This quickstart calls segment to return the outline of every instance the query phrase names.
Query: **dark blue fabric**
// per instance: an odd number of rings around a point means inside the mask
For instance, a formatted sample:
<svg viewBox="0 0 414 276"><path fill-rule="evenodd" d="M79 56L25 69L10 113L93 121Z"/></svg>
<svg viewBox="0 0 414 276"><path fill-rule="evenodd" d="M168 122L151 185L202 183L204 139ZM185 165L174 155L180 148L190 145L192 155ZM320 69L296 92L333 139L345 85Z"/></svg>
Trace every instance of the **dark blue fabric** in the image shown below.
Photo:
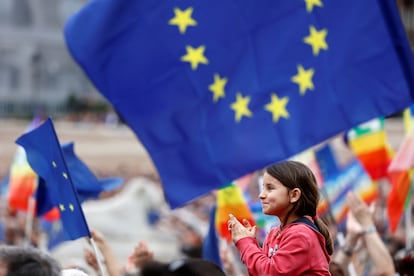
<svg viewBox="0 0 414 276"><path fill-rule="evenodd" d="M312 228L318 232L320 232L320 230L315 224L305 217L301 217L291 223L303 223L307 225Z"/></svg>
<svg viewBox="0 0 414 276"><path fill-rule="evenodd" d="M98 89L131 128L146 148L160 175L168 203L174 208L251 172L287 158L343 131L375 117L389 115L399 111L413 103L414 64L412 54L401 23L395 1L373 0L347 0L323 1L323 5L307 9L304 0L239 0L182 1L160 0L93 0L69 19L65 27L65 38L69 51ZM310 45L304 42L313 28L318 31L326 30L326 49L321 49L317 55ZM197 23L186 27L184 33L171 23L177 10L191 12L191 18ZM292 80L301 69L314 74L309 79L312 85L301 92L297 83ZM189 48L203 50L204 62L192 67L185 59ZM279 100L279 110L286 111L282 117L276 119L264 108L276 95ZM245 98L250 114L238 118L232 108L237 98ZM223 97L214 98L210 89L215 79L226 79Z"/></svg>
<svg viewBox="0 0 414 276"><path fill-rule="evenodd" d="M340 171L340 170L335 159L333 152L329 143L327 143L315 150L315 155L320 171L322 175L323 179L327 179L334 175L337 175Z"/></svg>

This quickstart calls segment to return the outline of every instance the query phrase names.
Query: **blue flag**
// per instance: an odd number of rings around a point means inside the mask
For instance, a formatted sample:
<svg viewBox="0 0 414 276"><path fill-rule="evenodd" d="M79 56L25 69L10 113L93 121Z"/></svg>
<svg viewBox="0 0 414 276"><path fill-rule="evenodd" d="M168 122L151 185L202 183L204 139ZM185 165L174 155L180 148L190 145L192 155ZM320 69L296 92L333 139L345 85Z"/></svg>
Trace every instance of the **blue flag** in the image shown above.
<svg viewBox="0 0 414 276"><path fill-rule="evenodd" d="M34 171L38 174L42 181L39 181L39 189L43 189L46 191L44 200L49 202L54 206L58 206L64 230L68 238L73 240L82 237L86 236L90 237L90 233L80 204L77 195L70 173L64 159L58 139L51 119L49 117L44 123L35 129L19 137L15 142L20 145L25 149L28 162Z"/></svg>
<svg viewBox="0 0 414 276"><path fill-rule="evenodd" d="M160 175L167 201L174 208L253 171L289 157L371 118L398 112L413 102L414 66L412 53L394 0L340 0L334 1L288 0L239 1L219 0L202 1L140 0L93 0L69 19L65 27L65 38L69 51L98 89L131 128L148 151Z"/></svg>
<svg viewBox="0 0 414 276"><path fill-rule="evenodd" d="M222 268L224 268L223 267L220 255L220 250L219 241L215 225L216 211L216 206L214 205L211 210L210 212L209 229L207 234L203 241L202 254L203 259L206 259L211 261L215 263Z"/></svg>
<svg viewBox="0 0 414 276"><path fill-rule="evenodd" d="M94 174L84 162L75 154L74 148L74 144L73 142L67 143L61 146L63 155L71 175L73 183L78 195L79 201L82 202L93 197L94 199L98 198L99 194L104 191L110 191L114 190L118 188L124 183L124 179L120 177L115 177L100 179L98 180Z"/></svg>

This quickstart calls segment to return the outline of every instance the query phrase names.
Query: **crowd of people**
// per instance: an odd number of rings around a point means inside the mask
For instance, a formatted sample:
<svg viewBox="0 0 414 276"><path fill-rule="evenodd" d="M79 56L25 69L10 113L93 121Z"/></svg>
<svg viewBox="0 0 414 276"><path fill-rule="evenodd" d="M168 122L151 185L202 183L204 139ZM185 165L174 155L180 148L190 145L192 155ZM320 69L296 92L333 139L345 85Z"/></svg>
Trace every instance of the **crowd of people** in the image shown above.
<svg viewBox="0 0 414 276"><path fill-rule="evenodd" d="M380 196L372 206L368 206L358 195L351 191L345 196L349 210L344 231L339 232L335 224L326 217L318 217L316 210L319 199L319 190L313 173L306 165L295 161L286 161L269 166L264 172L261 181L262 189L250 189L258 193L257 198L261 201L263 214L277 217L278 224L262 237L258 233L257 225L252 225L229 214L228 229L231 233L233 243L219 242L221 265L203 258L202 249L204 236L191 221L180 220L178 216L172 216L168 222L160 220L152 227L168 227L172 234L178 235L181 245L181 252L174 260L166 261L158 260L147 241L143 240L131 246L131 253L123 263L104 235L97 229L90 229L92 239L96 246L85 249L83 258L89 267L63 266L40 246L41 229L35 219L31 238L25 237L25 214L9 208L3 199L1 209L2 221L1 228L2 244L0 248L0 275L106 275L110 276L135 275L225 275L233 276L258 275L414 275L414 252L407 243L407 234L404 225L404 219L395 233L389 232L384 214L384 195ZM184 206L208 225L208 213L215 200L214 193ZM257 178L252 178L252 185L258 185ZM93 249L98 249L99 254Z"/></svg>

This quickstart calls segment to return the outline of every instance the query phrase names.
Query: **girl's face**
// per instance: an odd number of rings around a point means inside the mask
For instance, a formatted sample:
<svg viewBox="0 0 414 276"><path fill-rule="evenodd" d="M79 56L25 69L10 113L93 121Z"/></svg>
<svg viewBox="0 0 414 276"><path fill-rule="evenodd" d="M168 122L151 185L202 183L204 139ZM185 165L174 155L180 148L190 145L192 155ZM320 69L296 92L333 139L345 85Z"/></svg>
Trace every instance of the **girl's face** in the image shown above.
<svg viewBox="0 0 414 276"><path fill-rule="evenodd" d="M259 195L260 201L261 199L263 213L267 215L272 215L277 216L282 219L287 213L289 209L290 204L290 200L289 191L282 183L270 175L265 171L263 178L263 189Z"/></svg>

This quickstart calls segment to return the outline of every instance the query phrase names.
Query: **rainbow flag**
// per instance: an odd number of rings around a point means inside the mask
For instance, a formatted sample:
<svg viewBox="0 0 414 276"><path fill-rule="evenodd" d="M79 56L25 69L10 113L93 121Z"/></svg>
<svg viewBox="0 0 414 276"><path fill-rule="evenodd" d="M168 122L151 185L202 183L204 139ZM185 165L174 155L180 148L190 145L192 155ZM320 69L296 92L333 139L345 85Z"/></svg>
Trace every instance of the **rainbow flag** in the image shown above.
<svg viewBox="0 0 414 276"><path fill-rule="evenodd" d="M376 181L380 179L388 177L387 169L391 161L393 153L387 141L384 125L384 118L380 117L371 120L352 129L347 134L347 136L351 150L353 151L372 180Z"/></svg>
<svg viewBox="0 0 414 276"><path fill-rule="evenodd" d="M32 170L30 166L27 162L25 152L23 148L19 147L16 152L11 168L10 173L9 185L8 198L8 202L9 206L18 210L27 211L30 197L32 196L37 184L37 177L36 173Z"/></svg>
<svg viewBox="0 0 414 276"><path fill-rule="evenodd" d="M10 171L9 183L8 198L8 204L9 206L18 210L26 211L28 210L29 200L32 196L36 188L37 184L37 175L32 169L28 163L26 158L26 154L24 148L20 146L17 149ZM39 126L42 121L39 117L35 117L27 127L25 131L26 133L30 131Z"/></svg>
<svg viewBox="0 0 414 276"><path fill-rule="evenodd" d="M387 200L387 213L391 232L394 232L397 228L404 210L409 202L411 201L412 189L411 185L412 175L411 171L414 167L414 140L412 112L411 113L412 106L404 110L404 123L406 135L399 148L388 169L390 182L392 187Z"/></svg>
<svg viewBox="0 0 414 276"><path fill-rule="evenodd" d="M237 180L229 185L222 188L217 191L217 204L215 224L217 232L219 236L225 239L229 242L231 241L231 235L228 229L227 222L229 218L229 214L233 214L241 223L243 219L247 219L252 226L256 224L251 211L246 201L245 200L241 190L237 183Z"/></svg>

